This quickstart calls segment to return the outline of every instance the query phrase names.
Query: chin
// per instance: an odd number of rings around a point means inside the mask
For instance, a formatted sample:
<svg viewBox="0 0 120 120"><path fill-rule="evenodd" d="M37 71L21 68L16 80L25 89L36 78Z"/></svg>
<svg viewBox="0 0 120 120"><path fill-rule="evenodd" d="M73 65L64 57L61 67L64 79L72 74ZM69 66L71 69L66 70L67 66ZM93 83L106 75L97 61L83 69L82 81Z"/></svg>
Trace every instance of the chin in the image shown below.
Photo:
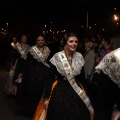
<svg viewBox="0 0 120 120"><path fill-rule="evenodd" d="M72 49L69 51L74 52L76 51L76 49Z"/></svg>

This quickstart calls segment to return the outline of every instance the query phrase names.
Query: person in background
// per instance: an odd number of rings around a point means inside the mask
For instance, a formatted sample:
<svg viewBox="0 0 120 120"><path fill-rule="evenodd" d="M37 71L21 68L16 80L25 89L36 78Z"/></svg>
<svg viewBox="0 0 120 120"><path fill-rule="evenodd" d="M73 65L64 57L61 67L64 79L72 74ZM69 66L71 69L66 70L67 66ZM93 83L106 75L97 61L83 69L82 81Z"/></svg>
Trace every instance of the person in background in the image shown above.
<svg viewBox="0 0 120 120"><path fill-rule="evenodd" d="M105 42L104 45L105 52L103 54L99 59L96 59L96 62L97 64L102 60L105 55L107 55L110 51L111 53L110 40L107 40L103 39L103 42Z"/></svg>
<svg viewBox="0 0 120 120"><path fill-rule="evenodd" d="M94 43L92 42L86 42L85 45L85 52L83 56L85 60L84 69L85 75L85 79L89 78L92 79L93 74L95 66L95 56L94 47Z"/></svg>
<svg viewBox="0 0 120 120"><path fill-rule="evenodd" d="M28 40L27 35L21 35L20 39L19 44L16 45L14 51L14 53L12 61L13 61L12 64L14 70L15 68L15 73L13 79L13 81L12 81L15 86L16 84L17 88L16 96L15 98L16 104L19 104L20 99L22 95L21 92L22 84L20 84L21 82L22 76L21 71L23 70L26 63L27 53L28 55L29 49L32 47L28 44L27 43ZM16 68L15 66L16 63ZM18 80L20 81L17 81Z"/></svg>
<svg viewBox="0 0 120 120"><path fill-rule="evenodd" d="M17 38L15 37L13 37L12 40L11 44L10 42L9 52L7 58L6 65L8 72L11 66L11 62L13 61L11 61L13 57L13 53L14 54L13 52L16 44L17 45L19 42L17 42Z"/></svg>
<svg viewBox="0 0 120 120"><path fill-rule="evenodd" d="M120 55L119 57L120 53L120 36L116 35L111 38L111 44L110 42L111 49L112 51L106 55L105 56L95 68L95 72L93 76L93 80L98 81L97 92L97 98L95 103L94 112L94 120L118 120L118 118L116 119L112 119L112 113L114 113L114 109L113 109L115 104L117 104L117 108L120 108L120 100L118 101L118 100L120 97ZM113 114L114 118L119 116L115 116L118 114ZM117 100L118 102L116 102ZM119 113L118 111L117 113Z"/></svg>
<svg viewBox="0 0 120 120"><path fill-rule="evenodd" d="M46 44L44 35L40 34L36 39L36 44L29 49L29 52L27 56L26 63L26 67L25 65L23 71L21 71L22 77L22 87L23 85L21 92L22 90L21 108L22 108L21 110L27 113L32 116L33 116L39 102L43 94L44 90L45 82L48 76L47 75L48 70L50 66L49 66L48 62L50 55L51 51L50 50L47 46Z"/></svg>
<svg viewBox="0 0 120 120"><path fill-rule="evenodd" d="M86 41L84 47L85 45L85 52L83 56L85 61L84 68L85 75L85 79L87 84L87 87L89 95L90 98L92 103L94 103L94 102L96 98L95 99L97 92L96 91L96 87L93 83L92 85L92 80L93 74L95 70L96 61L95 56L94 47L94 43L89 41Z"/></svg>
<svg viewBox="0 0 120 120"><path fill-rule="evenodd" d="M98 50L100 57L103 56L103 55L105 51L105 46L106 42L104 38L102 38L101 43L102 44L99 44Z"/></svg>
<svg viewBox="0 0 120 120"><path fill-rule="evenodd" d="M15 46L19 44L19 42L18 42L16 37L14 37L13 36L12 41L10 44L11 48L10 46L10 50L7 61L10 65L8 67L9 69L6 82L4 89L5 94L9 95L9 96L13 95L11 96L16 96L17 87L14 85L12 81L13 81L14 73L15 69L14 69L16 65L16 61L15 64L13 64L14 60L13 60L15 53Z"/></svg>
<svg viewBox="0 0 120 120"><path fill-rule="evenodd" d="M27 54L28 54L29 50L31 47L29 44L26 43L28 42L28 38L27 38L27 35L23 35L20 37L20 40L18 44L14 46L14 54L12 60L14 62L12 64L14 64L16 60L20 58L21 61L21 57L23 60L26 60L27 57ZM19 61L19 60L18 60Z"/></svg>
<svg viewBox="0 0 120 120"><path fill-rule="evenodd" d="M74 33L69 32L65 34L62 40L64 48L65 49L61 51L54 54L50 60L50 68L48 74L48 78L45 85L45 90L43 96L43 98L40 102L36 111L34 115L33 120L38 120L43 116L39 114L41 110L41 106L42 102L41 101L43 100L44 109L46 110L46 120L92 120L93 114L93 108L90 101L89 97L87 95L85 85L85 77L83 67L85 63L84 59L81 53L76 51L78 44L78 38L76 34Z"/></svg>
<svg viewBox="0 0 120 120"><path fill-rule="evenodd" d="M13 37L12 41L13 40L10 45L11 45L11 47L15 48L16 44L17 46L19 42L18 41L16 37Z"/></svg>

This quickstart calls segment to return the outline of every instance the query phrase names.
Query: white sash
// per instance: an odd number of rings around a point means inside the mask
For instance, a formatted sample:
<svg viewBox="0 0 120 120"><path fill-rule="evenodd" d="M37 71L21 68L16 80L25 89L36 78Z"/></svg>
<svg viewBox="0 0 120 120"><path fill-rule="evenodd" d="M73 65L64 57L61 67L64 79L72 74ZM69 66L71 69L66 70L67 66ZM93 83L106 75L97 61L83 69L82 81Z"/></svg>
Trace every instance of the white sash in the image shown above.
<svg viewBox="0 0 120 120"><path fill-rule="evenodd" d="M20 44L18 44L17 47L21 55L25 54L25 53Z"/></svg>
<svg viewBox="0 0 120 120"><path fill-rule="evenodd" d="M19 53L20 53L22 59L23 57L26 61L27 55L28 54L26 54L24 49L22 48L20 44L19 44L17 45L16 45Z"/></svg>
<svg viewBox="0 0 120 120"><path fill-rule="evenodd" d="M49 64L47 64L43 55L40 51L36 46L31 47L33 48L33 50L37 55L42 63L48 67L50 67Z"/></svg>
<svg viewBox="0 0 120 120"><path fill-rule="evenodd" d="M45 119L46 111L44 108L43 111L39 119L40 120L44 120Z"/></svg>
<svg viewBox="0 0 120 120"><path fill-rule="evenodd" d="M85 93L80 87L81 86L77 86L79 85L77 84L73 75L73 71L69 63L65 54L61 52L59 52L58 55L60 58L62 64L64 68L66 75L67 78L70 84L75 91L83 101L93 116L94 112L94 111L89 98L88 97Z"/></svg>

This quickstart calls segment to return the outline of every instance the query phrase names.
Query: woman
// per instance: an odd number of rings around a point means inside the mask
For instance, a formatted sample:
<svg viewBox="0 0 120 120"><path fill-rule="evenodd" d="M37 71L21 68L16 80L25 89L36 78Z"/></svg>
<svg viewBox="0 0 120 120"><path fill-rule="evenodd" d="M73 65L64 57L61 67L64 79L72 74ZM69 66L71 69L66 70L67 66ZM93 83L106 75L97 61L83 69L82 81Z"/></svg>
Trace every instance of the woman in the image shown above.
<svg viewBox="0 0 120 120"><path fill-rule="evenodd" d="M22 35L20 39L20 43L17 43L15 46L12 44L13 49L11 53L9 58L11 59L9 59L11 62L11 68L9 73L8 76L7 82L5 86L5 91L7 94L16 96L17 89L15 85L14 87L15 83L16 85L15 81L19 76L19 74L22 68L23 65L24 67L25 60L28 52L30 48L30 45L27 44L27 37L26 35ZM14 43L16 39L14 37ZM7 89L8 87L8 91Z"/></svg>
<svg viewBox="0 0 120 120"><path fill-rule="evenodd" d="M23 71L21 71L22 77L22 97L21 101L23 110L28 113L32 115L33 115L36 109L40 99L43 94L45 82L47 78L47 73L50 66L49 65L47 62L49 58L51 50L46 46L45 41L45 39L43 35L39 35L36 40L36 44L30 48L28 55L27 54L26 65L24 67Z"/></svg>
<svg viewBox="0 0 120 120"><path fill-rule="evenodd" d="M12 61L11 61L13 57L13 53L15 46L20 42L17 42L17 38L15 37L12 38L12 42L11 42L9 47L9 51L6 63L7 70L10 70L11 64Z"/></svg>
<svg viewBox="0 0 120 120"><path fill-rule="evenodd" d="M103 58L100 62L95 68L96 69L94 74L93 77L93 81L98 81L97 94L97 99L95 103L95 109L94 107L95 116L95 120L111 120L111 117L112 119L113 120L117 120L112 118L112 112L113 112L115 118L115 115L113 110L114 106L114 104L117 104L119 109L120 107L120 99L118 103L115 101L118 101L118 98L120 98L120 41L120 36L114 36L111 38L111 42L110 44L112 51L103 57Z"/></svg>
<svg viewBox="0 0 120 120"><path fill-rule="evenodd" d="M89 78L92 79L93 74L95 66L95 56L94 47L94 43L92 42L86 42L85 45L85 53L83 57L84 57L85 61L84 69L85 75L85 79Z"/></svg>
<svg viewBox="0 0 120 120"><path fill-rule="evenodd" d="M47 110L46 119L47 120L91 120L92 118L93 113L93 109L90 102L89 98L88 98L84 88L84 82L85 80L84 76L84 72L82 69L84 64L84 60L82 54L76 51L78 43L78 38L76 34L72 33L68 33L64 35L63 42L64 50L60 52L55 53L53 57L50 60L50 69L48 77L49 77L47 81L46 82L45 89L43 97L44 99L44 110ZM39 120L41 116L39 114L41 110L41 107L39 107L41 103L41 100L40 103L33 118L33 120ZM55 80L57 79L57 83ZM56 75L56 79L55 78ZM52 92L51 90L52 88Z"/></svg>
<svg viewBox="0 0 120 120"><path fill-rule="evenodd" d="M27 57L27 55L29 51L29 49L32 47L28 44L27 43L28 39L26 35L22 35L20 39L20 41L14 48L14 54L12 59L13 63L12 61L13 70L14 68L15 70L15 74L13 82L14 84L17 77L18 78L22 76L20 73L22 69L22 67L23 67ZM15 69L14 67L15 63L16 64L16 68Z"/></svg>
<svg viewBox="0 0 120 120"><path fill-rule="evenodd" d="M27 43L28 39L26 35L22 35L20 38L20 42L15 46L14 53L12 61L13 61L12 64L13 68L15 71L14 77L13 80L13 84L17 86L16 97L16 103L18 104L20 100L21 94L21 92L22 84L20 84L22 75L21 72L24 68L26 61L27 55L29 51L29 49L32 47L28 44ZM20 81L15 81L19 78ZM16 68L15 66L16 63Z"/></svg>
<svg viewBox="0 0 120 120"><path fill-rule="evenodd" d="M103 42L104 43L104 49L105 49L105 51L103 54L99 59L96 59L96 63L98 64L102 60L104 56L111 52L111 47L110 47L110 40L104 39L102 41L105 41ZM105 42L105 43L104 42Z"/></svg>
<svg viewBox="0 0 120 120"><path fill-rule="evenodd" d="M19 42L18 42L16 37L13 37L13 40L10 45L14 48L15 48L16 44L17 46Z"/></svg>
<svg viewBox="0 0 120 120"><path fill-rule="evenodd" d="M14 46L14 51L13 55L14 53L12 60L13 61L12 64L14 65L16 60L18 59L18 61L22 59L25 60L26 60L27 55L31 46L28 44L27 43L28 39L26 35L22 35L20 38L20 42Z"/></svg>
<svg viewBox="0 0 120 120"><path fill-rule="evenodd" d="M5 94L10 95L11 95L15 96L16 94L17 87L12 83L14 74L14 69L12 69L16 66L16 62L13 67L12 65L12 61L13 63L12 59L14 56L14 51L15 47L18 43L16 37L13 37L13 42L11 42L10 46L11 44L11 47L10 52L8 56L7 63L9 63L8 66L9 70L8 68L9 71L7 77L7 79L4 90L5 92Z"/></svg>

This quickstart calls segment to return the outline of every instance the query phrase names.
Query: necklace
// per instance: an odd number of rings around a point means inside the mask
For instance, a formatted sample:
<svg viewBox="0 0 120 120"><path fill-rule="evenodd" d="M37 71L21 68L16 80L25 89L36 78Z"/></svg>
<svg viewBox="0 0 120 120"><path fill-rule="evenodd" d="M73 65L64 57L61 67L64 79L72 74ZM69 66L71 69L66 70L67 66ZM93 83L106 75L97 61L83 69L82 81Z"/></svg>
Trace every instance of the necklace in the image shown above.
<svg viewBox="0 0 120 120"><path fill-rule="evenodd" d="M71 65L72 64L72 60L68 60L69 64Z"/></svg>
<svg viewBox="0 0 120 120"><path fill-rule="evenodd" d="M74 70L74 68L72 66L72 57L68 59L68 57L65 50L64 51L66 56L69 64L73 72Z"/></svg>

